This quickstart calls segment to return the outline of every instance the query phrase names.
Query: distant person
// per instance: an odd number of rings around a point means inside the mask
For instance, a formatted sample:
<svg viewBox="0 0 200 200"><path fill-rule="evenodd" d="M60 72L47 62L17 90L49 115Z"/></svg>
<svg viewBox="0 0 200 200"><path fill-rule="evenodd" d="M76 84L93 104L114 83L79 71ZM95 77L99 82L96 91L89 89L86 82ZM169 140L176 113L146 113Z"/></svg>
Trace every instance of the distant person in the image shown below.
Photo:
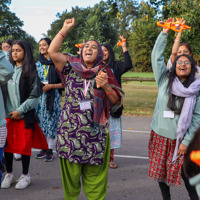
<svg viewBox="0 0 200 200"><path fill-rule="evenodd" d="M56 148L59 156L62 180L65 200L74 199L78 199L81 188L80 177L82 177L83 190L88 200L104 200L107 192L108 169L110 154L110 140L108 130L109 109L117 109L120 105L122 92L110 68L105 66L103 63L103 53L100 44L95 40L91 40L86 42L83 47L80 54L80 58L74 57L75 56L70 57L59 52L62 43L65 36L68 32L75 24L75 18L70 19L66 19L61 30L54 38L48 50L51 58L55 64L56 68L60 71L60 75L66 90L65 103L62 110L58 127Z"/></svg>
<svg viewBox="0 0 200 200"><path fill-rule="evenodd" d="M3 165L3 161L2 163L4 149L6 141L7 133L6 123L5 116L4 100L2 94L1 86L7 83L7 81L11 78L13 73L14 73L13 67L10 62L6 59L4 54L3 51L0 51L0 187L1 189L1 184Z"/></svg>
<svg viewBox="0 0 200 200"><path fill-rule="evenodd" d="M115 59L114 52L112 48L109 44L102 44L101 46L104 54L103 61L104 64L111 68L111 69L114 74L117 81L121 88L121 77L124 73L133 68L131 59L126 46L126 40L125 42L123 36L119 36L122 41L122 48L125 62L119 61L115 61ZM123 109L123 104L117 111L113 112L110 113L109 124L109 132L111 143L111 155L110 160L109 167L113 169L117 168L117 164L115 163L114 162L114 149L119 148L121 147L122 143L122 134L121 117Z"/></svg>
<svg viewBox="0 0 200 200"><path fill-rule="evenodd" d="M15 186L16 189L23 189L29 186L31 182L31 178L29 174L29 170L31 151L31 147L48 149L48 147L45 138L38 124L35 109L39 101L39 97L41 94L39 77L38 77L35 64L33 57L32 51L29 45L26 41L22 40L17 40L13 42L11 50L11 54L10 61L14 68L14 73L12 77L7 84L6 109L7 131L8 129L7 138L7 146L5 147L4 154L6 162L6 168L7 172L2 183L2 188L9 188L14 181L13 166L13 153L17 153L22 155L22 174L18 180Z"/></svg>
<svg viewBox="0 0 200 200"><path fill-rule="evenodd" d="M37 115L39 119L39 125L43 132L46 137L47 142L48 144L49 150L42 149L35 157L40 159L43 158L45 162L49 162L53 160L53 149L54 145L55 137L57 133L57 127L61 111L61 104L58 89L63 88L63 86L61 82L61 80L58 74L55 66L49 55L48 50L51 40L48 38L42 38L39 42L39 52L40 50L39 60L36 64L37 71L41 81L43 84L43 94L44 95L40 96L40 100L36 110L37 111Z"/></svg>
<svg viewBox="0 0 200 200"><path fill-rule="evenodd" d="M169 72L165 64L163 54L167 41L167 37L170 29L164 27L163 30L158 37L153 49L151 58L152 60L152 66L155 78L158 88L158 95L153 118L151 125L151 129L152 129L149 142L149 177L154 180L158 181L163 200L171 199L170 188L171 185L181 185L181 175L182 177L191 200L197 200L198 198L195 188L190 186L188 178L185 175L183 171L182 166L184 160L184 156L187 152L189 144L193 138L194 134L200 125L200 96L199 92L200 88L200 79L195 79L196 66L193 58L186 54L183 54L176 57ZM171 22L171 18L166 21Z"/></svg>
<svg viewBox="0 0 200 200"><path fill-rule="evenodd" d="M11 49L12 43L13 41L10 39L6 39L2 44L2 50L4 53L7 59L9 60L9 53Z"/></svg>
<svg viewBox="0 0 200 200"><path fill-rule="evenodd" d="M171 54L170 58L167 63L167 67L169 70L172 66L172 64L177 56L184 54L191 55L189 56L193 57L192 48L190 44L186 42L181 43L181 41L182 31L180 32L178 32L173 45ZM196 71L195 77L198 78L200 78L200 67L198 66L196 66L197 70ZM181 23L185 24L185 20L181 19Z"/></svg>

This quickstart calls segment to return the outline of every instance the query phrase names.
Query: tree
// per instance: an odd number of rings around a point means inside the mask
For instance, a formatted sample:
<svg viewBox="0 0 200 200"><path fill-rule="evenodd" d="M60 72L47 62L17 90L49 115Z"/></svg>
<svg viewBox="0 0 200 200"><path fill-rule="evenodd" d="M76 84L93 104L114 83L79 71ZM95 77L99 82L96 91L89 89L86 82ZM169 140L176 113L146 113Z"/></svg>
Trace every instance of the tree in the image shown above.
<svg viewBox="0 0 200 200"><path fill-rule="evenodd" d="M124 37L128 38L130 30L131 30L131 23L135 20L133 19L137 19L138 15L138 5L137 1L131 0L108 0L107 3L109 5L110 5L111 10L114 10L118 20L117 21L116 25L115 23L116 29L118 26L119 30L119 34L123 35Z"/></svg>
<svg viewBox="0 0 200 200"><path fill-rule="evenodd" d="M135 70L144 72L148 72L152 71L151 62L151 53L157 37L160 31L160 27L159 29L156 24L157 19L156 14L157 14L156 9L147 3L142 2L139 8L139 18L134 20L132 23L132 32L130 36L128 41L129 43L129 47L130 53L133 63L134 66L136 66Z"/></svg>
<svg viewBox="0 0 200 200"><path fill-rule="evenodd" d="M154 1L150 0L146 3L142 2L140 7L138 8L139 14L139 18L135 19L133 23L134 27L129 40L131 56L133 61L133 64L137 66L139 71L151 71L151 52L157 37L159 33L162 29L156 25L156 21L165 20L170 17L177 18L183 18L186 20L186 24L190 25L193 29L183 31L182 38L182 42L187 42L191 44L193 48L193 55L196 61L200 61L200 23L199 19L200 11L200 2L196 0L188 1L190 0L158 0ZM170 56L171 51L176 34L174 31L170 31L164 55L166 63Z"/></svg>
<svg viewBox="0 0 200 200"><path fill-rule="evenodd" d="M200 13L200 1L196 0L173 0L175 1L171 1L171 3L163 7L163 15L164 19L166 19L170 17L178 18L180 17L185 19L186 20L186 24L192 27L192 29L183 31L181 41L190 43L193 48L193 56L198 63L199 65L200 57L200 23L199 19ZM174 40L174 37L171 39Z"/></svg>
<svg viewBox="0 0 200 200"><path fill-rule="evenodd" d="M76 6L74 9L73 7L71 12L68 12L67 10L62 13L58 13L56 16L58 17L58 20L54 21L51 25L51 29L47 32L48 37L52 39L53 39L62 27L65 20L65 19L70 18L75 18L75 25L71 31L70 30L63 42L61 49L62 52L68 52L76 55L77 49L75 46L76 43L82 43L83 39L85 39L84 36L85 20L86 22L89 12L90 7L82 9Z"/></svg>
<svg viewBox="0 0 200 200"><path fill-rule="evenodd" d="M131 33L132 29L132 27L131 23L136 19L137 19L139 13L138 10L138 5L137 1L131 0L107 0L106 4L108 5L108 10L107 15L109 15L112 19L112 23L117 37L114 39L113 43L113 47L115 54L116 61L117 60L124 60L124 57L122 53L121 48L116 46L116 42L117 43L119 38L118 37L119 35L123 35L125 39L126 37L127 43L127 47L128 49L130 45L129 42L129 37Z"/></svg>
<svg viewBox="0 0 200 200"><path fill-rule="evenodd" d="M83 9L78 7L72 8L71 12L66 11L62 13L58 13L57 16L59 19L55 21L51 24L51 28L48 32L48 35L52 40L61 28L63 24L65 19L75 17L75 25L71 31L67 35L63 42L61 49L62 52L68 52L76 55L77 49L74 45L77 43L82 43L83 40L87 40L94 39L101 43L106 42L114 46L117 42L118 34L115 27L115 22L117 22L116 16L112 15L111 11L109 7L105 2L101 1L100 4L96 4L93 8L88 7Z"/></svg>
<svg viewBox="0 0 200 200"><path fill-rule="evenodd" d="M115 27L116 17L114 19L109 13L109 5L102 1L98 4L97 4L92 8L91 8L87 19L85 23L84 32L84 36L86 40L93 39L95 39L101 43L108 43L112 46L116 44L117 42L118 32L117 32Z"/></svg>
<svg viewBox="0 0 200 200"><path fill-rule="evenodd" d="M17 39L23 39L28 41L32 48L33 49L35 48L36 42L34 38L30 35L26 33L26 32L22 30L23 23L15 14L10 11L9 7L11 3L11 0L0 0L1 5L0 10L0 42L2 43L4 40L9 38L10 39L16 40Z"/></svg>
<svg viewBox="0 0 200 200"><path fill-rule="evenodd" d="M84 40L95 39L101 43L105 42L108 43L115 48L116 52L116 57L121 59L122 54L118 47L115 46L118 41L118 37L121 33L128 39L130 27L131 27L130 23L132 19L136 17L137 11L133 3L136 2L131 0L121 1L109 0L106 2L102 1L98 4L94 5L94 7L90 8L81 9L77 7L73 8L71 12L66 11L62 13L58 13L56 17L60 18L51 24L51 28L48 32L48 37L52 38L56 35L61 28L65 19L75 17L76 23L74 28L69 32L62 45L61 51L66 51L75 54L77 50L73 44L80 43ZM116 17L119 11L122 13L122 20Z"/></svg>

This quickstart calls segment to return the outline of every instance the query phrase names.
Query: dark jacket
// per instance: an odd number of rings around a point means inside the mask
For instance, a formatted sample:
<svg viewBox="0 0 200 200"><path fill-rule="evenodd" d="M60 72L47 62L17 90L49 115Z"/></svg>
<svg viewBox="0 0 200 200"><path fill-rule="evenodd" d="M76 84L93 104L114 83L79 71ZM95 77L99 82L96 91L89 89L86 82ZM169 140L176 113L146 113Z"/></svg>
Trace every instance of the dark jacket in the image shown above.
<svg viewBox="0 0 200 200"><path fill-rule="evenodd" d="M115 61L113 66L112 70L115 76L117 81L121 88L121 77L124 73L133 68L132 63L132 61L128 52L127 50L124 54L124 56L125 62L119 61ZM118 118L122 115L123 105L117 110L117 111L112 113L111 111L110 115L113 116L111 117Z"/></svg>

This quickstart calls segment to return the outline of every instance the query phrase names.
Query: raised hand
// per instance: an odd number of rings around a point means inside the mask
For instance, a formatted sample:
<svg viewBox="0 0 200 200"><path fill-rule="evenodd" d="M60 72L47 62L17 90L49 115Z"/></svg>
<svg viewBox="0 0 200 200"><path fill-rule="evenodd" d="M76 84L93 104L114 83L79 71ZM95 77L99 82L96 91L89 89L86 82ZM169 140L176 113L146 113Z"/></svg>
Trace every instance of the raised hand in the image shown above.
<svg viewBox="0 0 200 200"><path fill-rule="evenodd" d="M120 46L122 47L123 53L127 51L126 43L126 39L121 35L119 37L120 39L118 43L122 44ZM121 41L120 42L120 40L121 40Z"/></svg>
<svg viewBox="0 0 200 200"><path fill-rule="evenodd" d="M120 35L119 38L120 38L122 43L121 45L122 49L124 47L126 47L126 41L122 35Z"/></svg>
<svg viewBox="0 0 200 200"><path fill-rule="evenodd" d="M184 18L179 18L178 21L182 24L180 25L185 25L185 21Z"/></svg>
<svg viewBox="0 0 200 200"><path fill-rule="evenodd" d="M165 33L169 33L170 29L165 27L163 27L163 32ZM170 23L174 22L174 18L169 18L165 21Z"/></svg>
<svg viewBox="0 0 200 200"><path fill-rule="evenodd" d="M72 29L75 24L75 18L70 18L72 19L67 19L64 21L62 31L65 33L69 31L71 29Z"/></svg>

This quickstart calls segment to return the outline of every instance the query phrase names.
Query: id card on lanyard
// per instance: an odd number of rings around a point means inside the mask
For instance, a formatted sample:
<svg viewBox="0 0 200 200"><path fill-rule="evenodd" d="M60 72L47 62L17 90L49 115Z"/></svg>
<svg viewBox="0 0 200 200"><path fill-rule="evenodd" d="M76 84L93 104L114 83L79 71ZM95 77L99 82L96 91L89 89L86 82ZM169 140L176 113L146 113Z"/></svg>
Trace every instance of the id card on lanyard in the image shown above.
<svg viewBox="0 0 200 200"><path fill-rule="evenodd" d="M91 108L91 100L85 100L87 99L80 101L80 110L92 109ZM86 99L88 89L91 82L91 80L88 81L88 85L86 82L86 79L84 79L84 95Z"/></svg>

